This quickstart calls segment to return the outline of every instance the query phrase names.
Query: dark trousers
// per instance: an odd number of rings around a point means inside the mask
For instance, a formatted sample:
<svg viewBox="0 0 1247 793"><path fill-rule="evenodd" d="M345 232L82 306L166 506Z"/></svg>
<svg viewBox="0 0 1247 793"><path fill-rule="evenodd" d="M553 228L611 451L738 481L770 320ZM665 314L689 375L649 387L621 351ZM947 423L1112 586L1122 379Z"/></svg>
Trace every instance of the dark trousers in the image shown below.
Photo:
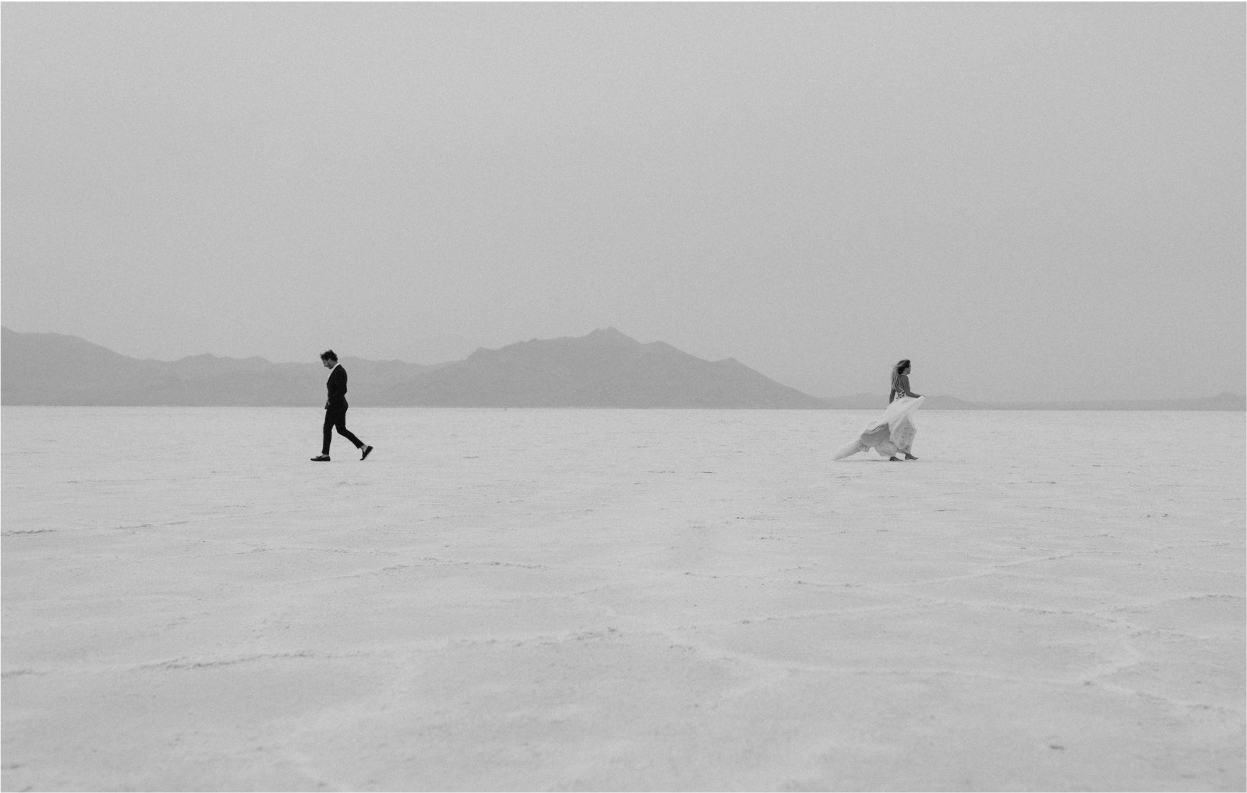
<svg viewBox="0 0 1247 793"><path fill-rule="evenodd" d="M363 443L351 432L345 426L346 408L336 409L331 408L326 410L323 428L323 439L322 454L328 455L330 450L332 431L336 428L337 432L354 444L356 448L362 447Z"/></svg>

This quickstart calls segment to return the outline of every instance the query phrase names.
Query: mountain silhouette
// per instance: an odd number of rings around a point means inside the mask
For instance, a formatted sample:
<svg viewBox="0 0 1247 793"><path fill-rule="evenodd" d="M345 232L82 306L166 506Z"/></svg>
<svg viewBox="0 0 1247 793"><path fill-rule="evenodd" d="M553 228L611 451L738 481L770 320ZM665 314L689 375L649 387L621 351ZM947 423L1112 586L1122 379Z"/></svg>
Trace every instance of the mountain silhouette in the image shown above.
<svg viewBox="0 0 1247 793"><path fill-rule="evenodd" d="M320 363L273 363L261 358L234 359L202 354L170 362L130 358L73 336L49 333L19 333L3 327L0 354L0 403L7 405L212 406L323 406L327 373ZM427 368L417 364L344 358L343 363L351 373L350 398L367 403L380 391Z"/></svg>
<svg viewBox="0 0 1247 793"><path fill-rule="evenodd" d="M582 337L522 342L495 350L479 349L463 361L427 366L396 361L381 362L345 357L343 363L350 373L349 401L358 406L558 407L825 408L823 401L777 383L734 360L707 362L661 342L642 344L609 327ZM260 406L322 406L326 371L317 363L273 363L258 357L239 359L200 355L169 362L133 359L73 336L45 333L19 333L4 327L0 357L0 402L7 405Z"/></svg>
<svg viewBox="0 0 1247 793"><path fill-rule="evenodd" d="M662 342L643 344L610 327L581 337L521 342L495 350L479 349L464 360L432 368L405 382L391 387L379 404L478 407L737 408L824 408L823 401L773 381L732 359L712 362L692 356Z"/></svg>
<svg viewBox="0 0 1247 793"><path fill-rule="evenodd" d="M348 399L355 406L681 408L775 408L883 410L887 393L820 399L779 384L731 358L712 362L692 356L662 342L643 344L610 327L582 337L526 341L496 349L478 349L464 360L432 365L343 357L350 376ZM50 333L19 333L5 327L0 350L0 405L158 406L281 406L320 407L324 404L326 371L319 363L273 363L258 357L238 359L202 354L170 362L131 358L73 336ZM1009 403L965 401L951 396L930 395L923 410L1245 410L1247 397L1224 392L1214 397L1195 399Z"/></svg>

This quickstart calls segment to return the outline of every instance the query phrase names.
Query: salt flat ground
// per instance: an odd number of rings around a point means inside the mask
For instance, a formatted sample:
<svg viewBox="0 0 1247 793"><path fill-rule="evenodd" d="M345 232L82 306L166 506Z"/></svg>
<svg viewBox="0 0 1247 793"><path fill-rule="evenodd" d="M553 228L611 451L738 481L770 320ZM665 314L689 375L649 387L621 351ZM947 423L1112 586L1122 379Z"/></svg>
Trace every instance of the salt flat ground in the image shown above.
<svg viewBox="0 0 1247 793"><path fill-rule="evenodd" d="M834 464L828 457L875 414L855 411L351 410L349 426L378 449L366 463L339 437L331 464L314 464L322 413L304 409L4 408L3 413L3 789L686 790L1240 790L1244 789L1244 413L919 412L918 463L886 463L872 453Z"/></svg>

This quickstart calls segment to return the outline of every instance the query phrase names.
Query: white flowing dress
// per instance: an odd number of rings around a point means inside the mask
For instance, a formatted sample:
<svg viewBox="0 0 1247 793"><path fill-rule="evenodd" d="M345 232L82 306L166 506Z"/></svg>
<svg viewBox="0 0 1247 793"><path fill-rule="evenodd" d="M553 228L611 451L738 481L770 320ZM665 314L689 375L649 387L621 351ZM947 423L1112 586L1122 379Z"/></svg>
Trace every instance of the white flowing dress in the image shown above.
<svg viewBox="0 0 1247 793"><path fill-rule="evenodd" d="M909 451L916 434L916 429L911 416L925 401L925 397L901 397L897 398L890 403L881 417L870 422L862 431L858 439L840 448L833 457L834 460L841 460L860 452L869 451L872 447L879 454L885 457L892 457L899 451Z"/></svg>

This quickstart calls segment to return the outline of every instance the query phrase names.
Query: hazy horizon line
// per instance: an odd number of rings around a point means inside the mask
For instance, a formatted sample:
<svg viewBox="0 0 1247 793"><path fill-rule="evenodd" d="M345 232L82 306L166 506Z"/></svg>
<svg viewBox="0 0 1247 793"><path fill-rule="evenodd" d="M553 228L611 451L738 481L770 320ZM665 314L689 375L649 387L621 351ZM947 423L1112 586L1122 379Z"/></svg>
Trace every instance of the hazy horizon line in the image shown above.
<svg viewBox="0 0 1247 793"><path fill-rule="evenodd" d="M966 398L952 394L928 394L928 397L950 399L981 407L992 406L1007 410L1011 406L1094 404L1105 405L1123 405L1154 402L1194 402L1226 396L1247 399L1247 388L1244 393L1226 390L1197 397L1153 397L1134 399L1048 399L1022 400L987 400ZM257 359L272 364L316 365L319 359L319 351L316 359L305 361L285 361L273 360L260 355L242 357L224 356L209 352L186 355L176 359L140 358L120 352L77 335L52 331L19 331L7 325L0 325L5 330L24 335L50 335L76 339L132 360L171 363L206 356L222 360L248 360ZM492 351L531 341L552 341L560 339L581 339L598 332L612 330L640 345L661 343L699 360L712 362L736 359L731 356L719 359L702 358L661 340L642 342L623 333L611 324L580 336L563 336L544 339L523 339L496 347L481 346L476 348ZM344 354L334 350L342 360L353 359L375 363L401 363L425 367L438 366L460 362L468 357L430 363L392 358L375 358ZM872 390L833 395L803 394L824 401L844 400L876 396ZM465 338L453 333L434 337L420 337L426 339ZM763 375L777 384L792 388L779 380Z"/></svg>

